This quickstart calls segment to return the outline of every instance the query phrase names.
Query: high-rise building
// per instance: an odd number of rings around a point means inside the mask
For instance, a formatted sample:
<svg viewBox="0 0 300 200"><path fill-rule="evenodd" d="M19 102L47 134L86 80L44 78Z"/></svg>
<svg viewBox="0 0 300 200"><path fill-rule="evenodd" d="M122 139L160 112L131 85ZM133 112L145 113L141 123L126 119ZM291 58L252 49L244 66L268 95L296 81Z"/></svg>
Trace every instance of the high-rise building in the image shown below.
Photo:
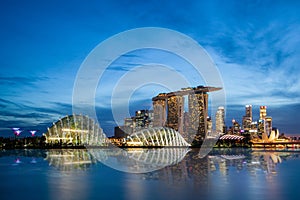
<svg viewBox="0 0 300 200"><path fill-rule="evenodd" d="M239 123L234 119L232 119L232 134L236 135L240 135L241 131L241 128Z"/></svg>
<svg viewBox="0 0 300 200"><path fill-rule="evenodd" d="M258 122L257 121L253 121L251 124L251 128L250 128L249 132L252 138L257 138L258 136Z"/></svg>
<svg viewBox="0 0 300 200"><path fill-rule="evenodd" d="M184 120L183 122L184 110L184 100L183 96L179 96L173 95L175 96L170 96L167 100L168 109L167 122L167 127L173 128L181 133L183 132L183 126Z"/></svg>
<svg viewBox="0 0 300 200"><path fill-rule="evenodd" d="M208 104L208 94L206 93L200 92L202 93L192 93L188 95L189 103L188 101L189 121L189 133L191 136L195 136L195 139L197 142L203 140L206 136L207 132L207 128Z"/></svg>
<svg viewBox="0 0 300 200"><path fill-rule="evenodd" d="M115 127L115 137L125 137L132 134L133 133L141 130L145 128L152 127L153 125L153 111L149 110L139 110L135 112L135 116L129 118L125 118L124 121L124 125Z"/></svg>
<svg viewBox="0 0 300 200"><path fill-rule="evenodd" d="M258 134L263 140L267 138L271 133L272 129L272 118L268 116L267 115L267 106L260 106L260 118L258 122Z"/></svg>
<svg viewBox="0 0 300 200"><path fill-rule="evenodd" d="M145 128L151 127L153 119L151 117L153 112L148 110L139 110L135 112L135 116L133 117L132 118L134 125L134 130L135 132Z"/></svg>
<svg viewBox="0 0 300 200"><path fill-rule="evenodd" d="M167 95L164 93L162 93L157 96L156 97L155 101L153 101L153 126L156 127L162 127L166 125L167 107Z"/></svg>
<svg viewBox="0 0 300 200"><path fill-rule="evenodd" d="M220 134L225 133L225 111L223 106L219 107L216 113L216 132Z"/></svg>
<svg viewBox="0 0 300 200"><path fill-rule="evenodd" d="M252 118L252 105L246 105L245 108L245 116L243 116L242 123L242 129L246 132L244 133L248 133L251 128Z"/></svg>
<svg viewBox="0 0 300 200"><path fill-rule="evenodd" d="M212 136L213 136L213 125L211 117L208 116L207 119L207 135Z"/></svg>
<svg viewBox="0 0 300 200"><path fill-rule="evenodd" d="M264 132L269 136L271 134L272 128L272 117L268 116L266 116L264 122Z"/></svg>
<svg viewBox="0 0 300 200"><path fill-rule="evenodd" d="M266 112L267 106L260 106L260 120L264 120L267 115L267 110Z"/></svg>
<svg viewBox="0 0 300 200"><path fill-rule="evenodd" d="M166 126L178 130L182 135L184 130L188 132L187 138L192 137L197 144L206 137L207 133L207 124L208 96L207 92L210 92L220 90L221 88L198 86L193 88L192 87L184 88L180 91L172 92L166 94L164 93L152 98L153 103L154 115L154 121L153 126ZM188 111L186 114L184 111L184 96L187 96L188 101L187 103L188 107ZM186 116L189 119L185 119ZM190 139L187 140L190 141Z"/></svg>
<svg viewBox="0 0 300 200"><path fill-rule="evenodd" d="M246 117L250 117L252 120L252 105L246 105L245 108L246 114L245 115Z"/></svg>

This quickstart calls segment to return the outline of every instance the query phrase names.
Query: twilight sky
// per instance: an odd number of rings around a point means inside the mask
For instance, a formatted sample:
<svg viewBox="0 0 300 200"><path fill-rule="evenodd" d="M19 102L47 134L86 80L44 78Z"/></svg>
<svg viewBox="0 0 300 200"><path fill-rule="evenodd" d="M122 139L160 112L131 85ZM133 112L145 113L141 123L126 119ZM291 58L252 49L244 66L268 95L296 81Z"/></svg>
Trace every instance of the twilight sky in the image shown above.
<svg viewBox="0 0 300 200"><path fill-rule="evenodd" d="M54 1L13 0L0 3L0 35L1 41L0 58L0 136L12 135L11 127L20 127L24 130L38 129L40 134L57 119L66 115L72 113L72 100L73 86L77 72L85 58L99 43L116 34L129 29L144 27L161 27L176 30L196 40L208 53L216 64L223 80L227 106L226 122L229 127L232 117L240 122L244 112L244 105L252 103L254 119L258 119L259 113L259 105L268 105L267 113L273 118L273 125L285 133L292 134L300 133L298 126L300 115L300 8L300 1L245 1L110 1ZM110 90L118 79L135 64L156 63L172 65L181 65L182 73L190 74L184 70L189 67L181 60L177 60L166 53L139 51L125 55L112 64L111 69L104 78L107 91L97 91L96 98L97 113L102 127L108 135L112 135L112 127L115 125L112 120L112 114L107 103ZM130 111L151 108L151 97L160 92L165 92L166 88L145 86L134 93L130 102ZM204 84L202 80L194 80L190 72L192 84L199 85Z"/></svg>

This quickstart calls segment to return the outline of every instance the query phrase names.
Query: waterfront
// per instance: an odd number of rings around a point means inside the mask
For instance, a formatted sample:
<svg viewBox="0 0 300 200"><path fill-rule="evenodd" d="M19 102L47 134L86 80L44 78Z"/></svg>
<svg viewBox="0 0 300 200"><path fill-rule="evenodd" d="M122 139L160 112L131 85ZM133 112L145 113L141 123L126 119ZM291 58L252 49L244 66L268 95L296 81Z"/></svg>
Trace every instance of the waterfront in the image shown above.
<svg viewBox="0 0 300 200"><path fill-rule="evenodd" d="M0 166L1 190L0 199L120 199L251 199L299 199L300 195L299 186L300 175L299 171L300 159L298 151L288 151L258 150L237 148L227 149L215 149L203 158L199 157L199 149L193 149L163 148L167 150L153 148L152 151L145 149L126 149L127 153L136 159L151 158L152 163L172 164L168 166L159 166L162 168L146 173L127 173L113 169L102 163L110 159L117 165L125 165L126 169L138 169L142 167L121 157L120 151L108 149L75 149L25 150L2 150L0 154ZM163 159L153 160L153 155L158 155ZM146 163L148 159L143 159Z"/></svg>

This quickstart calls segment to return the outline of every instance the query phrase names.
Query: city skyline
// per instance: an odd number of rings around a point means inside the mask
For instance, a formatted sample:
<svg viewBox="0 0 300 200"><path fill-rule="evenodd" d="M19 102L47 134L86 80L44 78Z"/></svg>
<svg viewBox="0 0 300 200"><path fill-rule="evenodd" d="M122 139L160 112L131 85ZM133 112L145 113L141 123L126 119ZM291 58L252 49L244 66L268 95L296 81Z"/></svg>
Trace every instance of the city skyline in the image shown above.
<svg viewBox="0 0 300 200"><path fill-rule="evenodd" d="M1 2L1 16L0 23L2 30L0 34L2 46L1 50L0 95L0 136L12 136L11 127L19 127L23 129L40 130L39 135L56 120L72 113L72 96L74 80L81 64L89 53L102 41L120 32L139 27L164 27L184 33L192 38L202 45L216 64L223 80L226 97L226 125L234 118L241 124L244 114L243 105L252 104L253 108L253 118L259 119L259 106L264 105L268 106L268 114L272 116L273 124L283 132L289 134L300 134L297 120L300 116L300 70L297 68L300 62L300 16L299 11L300 3L292 1L256 1L238 2L234 1L186 2L175 1L171 4L166 1L154 2L113 1L109 2L95 1L88 4L70 1L61 2L50 1L36 2L32 1L20 2ZM107 82L103 91L97 91L96 99L97 113L102 127L108 135L113 135L113 128L116 124L113 120L111 111L107 102L111 94L112 84L126 72L130 70L135 66L147 63L158 63L172 66L190 79L192 85L205 85L204 81L193 75L185 61L175 58L166 52L144 51L137 51L122 56L112 64L110 70L104 78ZM135 92L132 97L130 106L131 114L137 109L149 109L152 103L151 98L161 92L168 92L168 88L144 86Z"/></svg>

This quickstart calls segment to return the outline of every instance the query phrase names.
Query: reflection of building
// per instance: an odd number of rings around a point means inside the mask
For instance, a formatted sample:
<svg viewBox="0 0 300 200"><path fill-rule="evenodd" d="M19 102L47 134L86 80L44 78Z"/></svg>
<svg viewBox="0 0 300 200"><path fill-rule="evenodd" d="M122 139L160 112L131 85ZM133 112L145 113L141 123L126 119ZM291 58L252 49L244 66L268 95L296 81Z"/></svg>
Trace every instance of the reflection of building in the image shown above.
<svg viewBox="0 0 300 200"><path fill-rule="evenodd" d="M86 170L91 164L96 163L96 162L92 157L88 151L89 150L83 149L50 149L47 151L47 155L46 159L49 163L49 165L53 166L62 171Z"/></svg>
<svg viewBox="0 0 300 200"><path fill-rule="evenodd" d="M161 94L157 96L152 98L153 102L154 114L154 126L166 126L174 129L178 131L182 134L184 130L187 130L191 137L192 137L198 142L202 140L206 137L207 131L207 122L208 96L207 92L210 92L220 90L221 88L199 86L194 88L185 88L179 91ZM187 96L188 102L187 101L188 109L188 114L185 114L184 109L184 96ZM188 120L183 118L188 116ZM190 139L188 135L186 139ZM184 127L186 125L189 127Z"/></svg>
<svg viewBox="0 0 300 200"><path fill-rule="evenodd" d="M225 133L226 129L225 131L225 114L224 107L219 107L216 113L216 132L222 134L220 133Z"/></svg>
<svg viewBox="0 0 300 200"><path fill-rule="evenodd" d="M50 145L61 145L59 146L70 145L75 146L80 145L84 145L103 146L107 145L107 140L106 136L103 131L99 126L94 120L86 116L73 114L60 119L50 127L44 136L46 137L46 142Z"/></svg>
<svg viewBox="0 0 300 200"><path fill-rule="evenodd" d="M118 148L93 148L88 150L92 157L96 160L114 168L115 169L122 171L136 173L141 173L146 174L146 172L151 172L155 170L163 168L170 165L175 165L183 160L185 156L190 150L189 148L128 148L124 149ZM111 160L116 161L112 163Z"/></svg>

